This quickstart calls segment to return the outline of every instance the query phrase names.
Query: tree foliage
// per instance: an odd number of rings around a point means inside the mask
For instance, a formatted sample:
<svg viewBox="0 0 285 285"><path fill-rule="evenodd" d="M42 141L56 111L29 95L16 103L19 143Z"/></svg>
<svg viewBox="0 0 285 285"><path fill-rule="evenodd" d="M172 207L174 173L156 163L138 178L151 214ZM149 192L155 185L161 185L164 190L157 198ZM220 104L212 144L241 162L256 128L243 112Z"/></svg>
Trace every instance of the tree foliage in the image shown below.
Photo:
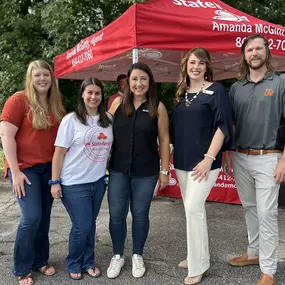
<svg viewBox="0 0 285 285"><path fill-rule="evenodd" d="M82 39L97 31L111 22L119 16L131 5L136 2L144 2L144 0L41 0L0 0L0 94L2 101L17 90L23 89L23 82L27 66L30 61L40 58L42 58L52 64L54 56L62 53L72 47ZM224 0L227 4L259 18L281 25L285 25L285 2L282 0L250 0L246 1ZM72 109L77 99L78 82L65 80L60 80L60 87L65 99L68 109ZM175 86L170 84L159 84L159 94L168 107L172 106L175 90ZM109 95L117 89L114 85L106 84L105 89Z"/></svg>
<svg viewBox="0 0 285 285"><path fill-rule="evenodd" d="M5 99L16 91L24 88L23 83L27 66L30 61L37 59L42 58L52 64L54 56L63 52L72 47L82 39L97 31L114 20L124 12L132 3L132 1L123 0L117 1L103 0L13 0L0 0L0 67L0 94L2 101L2 105ZM78 82L61 82L61 88L68 106L75 101L70 96L78 86Z"/></svg>

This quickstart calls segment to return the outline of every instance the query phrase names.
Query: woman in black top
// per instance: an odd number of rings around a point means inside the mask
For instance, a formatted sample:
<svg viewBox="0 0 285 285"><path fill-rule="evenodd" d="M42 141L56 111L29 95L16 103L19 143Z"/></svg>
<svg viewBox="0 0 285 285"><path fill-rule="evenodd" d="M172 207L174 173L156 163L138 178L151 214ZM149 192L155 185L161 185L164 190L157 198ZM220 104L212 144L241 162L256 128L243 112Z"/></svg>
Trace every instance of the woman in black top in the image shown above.
<svg viewBox="0 0 285 285"><path fill-rule="evenodd" d="M232 115L232 111L228 93L222 85L213 81L213 76L209 52L202 48L196 48L188 52L182 61L180 79L178 83L178 89L176 94L177 104L174 110L172 120L172 126L174 153L174 165L179 183L183 200L186 215L187 235L187 259L179 264L180 267L188 267L188 275L184 280L184 284L195 284L199 283L209 267L209 259L208 239L205 206L206 199L218 176L221 166L222 150L233 148Z"/></svg>
<svg viewBox="0 0 285 285"><path fill-rule="evenodd" d="M144 246L149 230L149 210L155 187L157 183L163 188L168 184L169 176L169 147L168 116L165 106L157 100L156 87L152 73L148 66L142 63L135 63L129 68L128 77L129 88L122 98L115 99L109 111L114 117L113 129L114 137L113 148L110 163L110 180L108 190L108 198L110 217L110 232L112 240L114 254L107 272L108 278L115 278L119 275L124 262L123 252L127 228L126 220L130 203L132 218L133 255L132 260L132 275L137 278L143 276L145 272L145 268L142 256ZM158 138L160 147L161 169L160 168L157 139Z"/></svg>

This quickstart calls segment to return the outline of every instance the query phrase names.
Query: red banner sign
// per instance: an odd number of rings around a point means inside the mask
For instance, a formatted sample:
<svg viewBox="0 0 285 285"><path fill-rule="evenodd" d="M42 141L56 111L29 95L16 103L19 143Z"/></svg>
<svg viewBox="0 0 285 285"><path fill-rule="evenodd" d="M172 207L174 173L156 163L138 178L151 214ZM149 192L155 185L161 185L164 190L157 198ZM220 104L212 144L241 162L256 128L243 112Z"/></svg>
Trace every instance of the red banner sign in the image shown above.
<svg viewBox="0 0 285 285"><path fill-rule="evenodd" d="M220 171L218 178L207 199L207 201L211 201L222 202L227 203L240 204L240 202L237 191L234 179L228 176L222 171ZM165 196L177 198L181 198L181 196L178 179L177 179L173 163L171 160L170 167L170 174L169 185L163 189L158 191L157 195L161 196Z"/></svg>

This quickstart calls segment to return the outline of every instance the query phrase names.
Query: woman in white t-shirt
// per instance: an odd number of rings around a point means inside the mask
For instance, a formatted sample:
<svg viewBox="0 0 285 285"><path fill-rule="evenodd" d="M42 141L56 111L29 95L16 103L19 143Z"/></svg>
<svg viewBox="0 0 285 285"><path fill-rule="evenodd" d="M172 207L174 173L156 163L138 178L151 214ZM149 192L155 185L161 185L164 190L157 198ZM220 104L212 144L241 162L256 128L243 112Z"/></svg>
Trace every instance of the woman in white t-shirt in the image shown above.
<svg viewBox="0 0 285 285"><path fill-rule="evenodd" d="M95 278L101 275L100 270L95 267L94 255L95 241L96 219L99 212L106 188L104 181L106 166L113 140L111 117L105 112L103 89L101 81L96 78L88 78L81 84L79 105L75 111L65 116L62 121L59 128L55 144L55 151L52 163L52 180L49 181L52 194L55 199L61 198L62 201L72 221L72 227L69 239L69 252L66 259L67 263L67 270L71 278L75 280L82 279L84 271L90 276Z"/></svg>

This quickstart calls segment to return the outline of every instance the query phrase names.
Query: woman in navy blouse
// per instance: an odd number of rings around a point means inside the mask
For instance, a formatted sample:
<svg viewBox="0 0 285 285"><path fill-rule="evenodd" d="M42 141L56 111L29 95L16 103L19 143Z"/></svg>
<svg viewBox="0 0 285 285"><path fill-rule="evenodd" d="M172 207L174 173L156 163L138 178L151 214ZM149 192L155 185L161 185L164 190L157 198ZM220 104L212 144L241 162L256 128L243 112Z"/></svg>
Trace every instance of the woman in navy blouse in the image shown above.
<svg viewBox="0 0 285 285"><path fill-rule="evenodd" d="M188 268L188 274L184 281L185 284L198 284L206 274L210 264L205 206L206 199L217 178L221 167L222 151L234 148L232 125L232 110L228 93L222 85L213 81L213 74L209 52L202 48L194 48L186 54L181 63L181 71L176 98L177 104L174 110L172 120L172 128L174 152L174 165L180 186L182 196L186 215L187 235L187 260L181 262L178 266Z"/></svg>

